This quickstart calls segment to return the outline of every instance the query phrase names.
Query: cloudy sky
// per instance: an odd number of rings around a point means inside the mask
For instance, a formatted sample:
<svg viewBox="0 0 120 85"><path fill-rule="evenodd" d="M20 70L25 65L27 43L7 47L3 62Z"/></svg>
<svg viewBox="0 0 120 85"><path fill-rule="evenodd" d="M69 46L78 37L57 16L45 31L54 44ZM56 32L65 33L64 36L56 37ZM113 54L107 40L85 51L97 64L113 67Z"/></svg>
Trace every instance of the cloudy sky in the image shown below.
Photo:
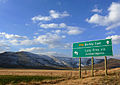
<svg viewBox="0 0 120 85"><path fill-rule="evenodd" d="M71 58L72 51L72 47L71 47L73 42L77 42L93 40L97 40L101 39L112 38L113 42L113 47L114 53L115 55L120 53L120 0L0 0L0 53L6 51L26 51L41 54L54 54L64 56L70 56Z"/></svg>

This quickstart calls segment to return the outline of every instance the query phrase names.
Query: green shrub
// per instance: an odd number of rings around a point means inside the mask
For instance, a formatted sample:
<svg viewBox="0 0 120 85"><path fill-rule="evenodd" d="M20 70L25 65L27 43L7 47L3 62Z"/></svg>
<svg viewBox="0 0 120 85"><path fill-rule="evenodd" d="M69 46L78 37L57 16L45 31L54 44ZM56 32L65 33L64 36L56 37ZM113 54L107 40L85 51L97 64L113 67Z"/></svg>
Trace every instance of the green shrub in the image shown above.
<svg viewBox="0 0 120 85"><path fill-rule="evenodd" d="M16 84L17 83L24 82L37 81L47 80L51 80L52 78L52 80L54 79L61 78L59 77L44 76L19 76L5 75L0 75L0 85L5 85L11 83Z"/></svg>

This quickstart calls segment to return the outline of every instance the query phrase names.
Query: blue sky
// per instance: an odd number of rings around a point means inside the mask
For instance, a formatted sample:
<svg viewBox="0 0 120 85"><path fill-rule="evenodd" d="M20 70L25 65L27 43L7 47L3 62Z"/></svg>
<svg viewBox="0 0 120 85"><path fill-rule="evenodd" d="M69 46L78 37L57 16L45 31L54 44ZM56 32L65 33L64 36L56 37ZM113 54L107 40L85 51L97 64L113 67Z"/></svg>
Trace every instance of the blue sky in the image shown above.
<svg viewBox="0 0 120 85"><path fill-rule="evenodd" d="M0 0L0 52L9 51L25 51L42 54L51 54L65 56L71 56L72 52L72 48L71 47L73 42L77 42L93 40L97 40L101 39L112 38L113 42L114 55L119 54L120 50L120 0Z"/></svg>

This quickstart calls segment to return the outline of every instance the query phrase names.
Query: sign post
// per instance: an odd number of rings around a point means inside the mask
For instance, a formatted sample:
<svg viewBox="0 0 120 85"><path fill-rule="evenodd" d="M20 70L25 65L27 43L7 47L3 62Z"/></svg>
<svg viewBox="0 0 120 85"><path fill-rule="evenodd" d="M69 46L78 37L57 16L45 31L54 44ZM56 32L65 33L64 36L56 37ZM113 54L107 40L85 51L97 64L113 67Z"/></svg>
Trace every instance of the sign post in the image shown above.
<svg viewBox="0 0 120 85"><path fill-rule="evenodd" d="M105 76L107 76L107 57L105 55Z"/></svg>
<svg viewBox="0 0 120 85"><path fill-rule="evenodd" d="M79 59L79 78L81 78L81 56Z"/></svg>
<svg viewBox="0 0 120 85"><path fill-rule="evenodd" d="M101 56L105 56L105 71L105 75L107 75L107 57L106 56L113 56L112 45L112 40L110 39L106 39L102 40L98 40L92 41L81 42L73 43L73 54L72 52L74 58L75 57L80 58L79 60L80 64L79 69L81 69L81 61L81 57L88 57L94 56L94 57ZM92 64L92 76L94 76L94 72L93 74L94 70L94 62L93 57L92 57L92 62L91 60ZM79 70L80 72L82 71L80 70ZM80 75L81 77L81 74Z"/></svg>
<svg viewBox="0 0 120 85"><path fill-rule="evenodd" d="M94 74L94 58L92 56L91 62L92 66L91 64L91 71L92 69L91 73L93 78Z"/></svg>

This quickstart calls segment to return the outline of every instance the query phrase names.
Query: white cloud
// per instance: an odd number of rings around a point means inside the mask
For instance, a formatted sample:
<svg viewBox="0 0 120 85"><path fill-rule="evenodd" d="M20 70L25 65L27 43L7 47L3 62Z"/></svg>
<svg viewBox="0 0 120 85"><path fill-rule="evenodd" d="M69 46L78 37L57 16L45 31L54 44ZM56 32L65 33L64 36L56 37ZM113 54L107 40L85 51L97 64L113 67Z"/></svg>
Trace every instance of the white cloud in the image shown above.
<svg viewBox="0 0 120 85"><path fill-rule="evenodd" d="M51 17L54 19L55 18L60 18L65 17L70 15L65 11L62 13L57 12L54 10L50 10L49 12Z"/></svg>
<svg viewBox="0 0 120 85"><path fill-rule="evenodd" d="M24 46L37 45L41 43L35 41L36 38L34 39L29 40L31 39L18 40L17 39L9 40L5 39L7 40L5 40L8 44L16 46L17 45L23 45Z"/></svg>
<svg viewBox="0 0 120 85"><path fill-rule="evenodd" d="M53 33L57 33L58 34L62 32L61 30L52 30Z"/></svg>
<svg viewBox="0 0 120 85"><path fill-rule="evenodd" d="M108 20L106 16L102 16L97 14L94 14L90 19L86 19L87 22L92 23L103 26L105 26L109 24L108 21Z"/></svg>
<svg viewBox="0 0 120 85"><path fill-rule="evenodd" d="M116 33L113 31L109 31L111 32L107 32L106 35L112 34Z"/></svg>
<svg viewBox="0 0 120 85"><path fill-rule="evenodd" d="M1 53L8 51L9 51L9 49L5 47L1 47L3 48L0 47L0 54Z"/></svg>
<svg viewBox="0 0 120 85"><path fill-rule="evenodd" d="M49 33L46 33L48 34L38 36L38 37L33 38L35 39L29 40L23 40L19 42L19 45L34 45L39 44L37 45L41 44L44 45L48 45L49 48L53 48L60 47L64 45L65 44L61 42L61 40L66 38L66 36L65 35L61 35Z"/></svg>
<svg viewBox="0 0 120 85"><path fill-rule="evenodd" d="M109 36L105 39L111 39L112 37L113 44L120 44L120 35L111 35L113 36Z"/></svg>
<svg viewBox="0 0 120 85"><path fill-rule="evenodd" d="M115 28L120 26L120 22L116 23L115 23L107 27L106 30L114 29Z"/></svg>
<svg viewBox="0 0 120 85"><path fill-rule="evenodd" d="M25 51L35 53L39 53L44 50L46 49L44 48L37 47L34 47L30 48L23 48L18 51Z"/></svg>
<svg viewBox="0 0 120 85"><path fill-rule="evenodd" d="M78 27L69 26L67 27L68 29L67 33L70 35L77 35L82 33L84 31L82 30Z"/></svg>
<svg viewBox="0 0 120 85"><path fill-rule="evenodd" d="M60 36L63 38L66 38L66 36L64 35Z"/></svg>
<svg viewBox="0 0 120 85"><path fill-rule="evenodd" d="M34 21L50 21L52 18L48 16L43 16L39 15L34 17L33 16L32 21L36 22Z"/></svg>
<svg viewBox="0 0 120 85"><path fill-rule="evenodd" d="M42 35L38 36L39 37L35 39L35 41L41 43L41 44L45 44L49 46L51 48L59 47L61 44L61 40L65 38L65 36L60 36L56 34L47 33L46 35Z"/></svg>
<svg viewBox="0 0 120 85"><path fill-rule="evenodd" d="M102 11L102 9L101 9L96 8L91 11L94 12L101 13Z"/></svg>
<svg viewBox="0 0 120 85"><path fill-rule="evenodd" d="M84 31L78 27L72 26L68 26L64 23L56 24L57 23L44 24L40 22L38 25L42 28L49 29L49 28L56 29L58 29L56 30L52 30L52 32L57 34L62 33L66 33L70 35L77 35L82 33ZM65 16L70 16L66 11L62 12L63 13L57 12L54 10L50 10L49 12L49 16L41 16L41 15L33 17L32 20L35 21L49 21L53 19L67 17ZM58 28L62 28L64 29L59 29L59 31Z"/></svg>
<svg viewBox="0 0 120 85"><path fill-rule="evenodd" d="M10 47L4 42L6 41L1 40L0 43L0 53L2 53L6 51L9 51L10 49Z"/></svg>
<svg viewBox="0 0 120 85"><path fill-rule="evenodd" d="M81 33L83 32L76 29L75 30L73 29L74 30L69 30L68 33L70 35L76 35Z"/></svg>
<svg viewBox="0 0 120 85"><path fill-rule="evenodd" d="M65 28L66 26L66 24L62 23L58 24L52 23L48 24L40 24L40 27L43 28Z"/></svg>
<svg viewBox="0 0 120 85"><path fill-rule="evenodd" d="M20 41L19 45L27 45L25 46L30 45L35 45L40 44L34 40L35 39L31 40L27 39L25 40Z"/></svg>
<svg viewBox="0 0 120 85"><path fill-rule="evenodd" d="M21 45L25 46L34 45L41 45L39 44L47 45L51 48L60 47L62 47L60 46L64 44L61 42L61 40L66 38L66 36L65 35L61 35L53 33L48 33L44 35L41 35L37 37L37 36L32 39L29 39L25 36L21 36L17 35L9 34L2 32L4 33L0 33L1 40L3 37L4 43L7 43L9 45L14 45L12 46L17 45Z"/></svg>
<svg viewBox="0 0 120 85"><path fill-rule="evenodd" d="M37 36L39 37L36 37L32 40L23 40L19 42L19 45L34 45L39 44L37 45L43 44L41 45L46 45L50 48L62 48L60 47L65 48L66 48L70 45L66 44L65 45L62 41L62 39L65 39L67 37L65 35L61 35L53 33L46 33L48 34ZM17 43L17 45L18 45L18 44Z"/></svg>
<svg viewBox="0 0 120 85"><path fill-rule="evenodd" d="M5 40L4 41L4 43L6 43L14 45L31 45L36 42L29 40L27 36L22 36L14 34L10 34L3 32L1 32L0 35L1 39Z"/></svg>
<svg viewBox="0 0 120 85"><path fill-rule="evenodd" d="M27 39L27 37L25 36L21 36L12 34L8 34L4 32L1 32L0 35L0 37L4 37L8 39Z"/></svg>
<svg viewBox="0 0 120 85"><path fill-rule="evenodd" d="M13 45L19 45L20 43L20 41L15 39L16 40L9 40L9 42Z"/></svg>
<svg viewBox="0 0 120 85"><path fill-rule="evenodd" d="M93 15L93 17L92 15L90 19L86 19L87 22L92 23L103 26L107 26L106 30L114 29L115 28L119 26L120 26L120 3L113 2L109 8L108 9L109 12L108 15L104 16L96 14Z"/></svg>
<svg viewBox="0 0 120 85"><path fill-rule="evenodd" d="M2 39L9 44L12 44L12 45L31 45L33 43L33 41L31 41L28 38L27 36L20 36L20 35L16 35L16 34L8 34L8 33L2 32L0 33L0 36ZM30 41L30 42L29 41Z"/></svg>
<svg viewBox="0 0 120 85"><path fill-rule="evenodd" d="M33 40L35 39L31 40L27 39L22 40L24 39L20 40L16 39L9 39L11 40L6 39L4 40L5 42L6 43L10 45L16 46L20 45L27 46L40 44L37 42Z"/></svg>
<svg viewBox="0 0 120 85"><path fill-rule="evenodd" d="M49 21L53 19L61 18L69 16L69 14L65 11L62 13L57 12L54 10L50 10L49 12L49 16L43 16L39 15L32 18L32 21L35 21L33 22L38 21Z"/></svg>
<svg viewBox="0 0 120 85"><path fill-rule="evenodd" d="M37 32L35 33L34 34L34 35L38 35L40 33Z"/></svg>
<svg viewBox="0 0 120 85"><path fill-rule="evenodd" d="M29 39L25 37L25 39L23 36L21 40L21 38L18 34L17 36L15 35L9 34L9 38L8 35L6 38L6 34L8 33L1 33L2 36L0 37L2 37L0 42L5 43L12 46L20 45L25 46L39 45L43 44L41 45L46 45L50 48L62 48L60 47L64 48L66 46L64 45L69 46L65 44L61 41L67 37L64 35L62 35L58 33L47 33L43 35L39 35L37 38L37 36L32 39ZM3 41L2 39L3 37ZM29 50L31 50L30 48Z"/></svg>
<svg viewBox="0 0 120 85"><path fill-rule="evenodd" d="M58 24L52 23L50 24L41 24L40 27L43 28L58 28Z"/></svg>
<svg viewBox="0 0 120 85"><path fill-rule="evenodd" d="M46 28L44 29L48 28L46 29L51 28L57 29L60 28L66 28L61 31L61 30L52 31L52 32L59 33L61 32L66 33L70 35L77 35L82 33L83 31L81 28L73 26L68 26L64 23L57 24L53 23L49 23L51 24L40 24L41 29L42 28Z"/></svg>
<svg viewBox="0 0 120 85"><path fill-rule="evenodd" d="M64 43L64 48L62 49L72 49L72 44L70 43L66 43L65 45Z"/></svg>

